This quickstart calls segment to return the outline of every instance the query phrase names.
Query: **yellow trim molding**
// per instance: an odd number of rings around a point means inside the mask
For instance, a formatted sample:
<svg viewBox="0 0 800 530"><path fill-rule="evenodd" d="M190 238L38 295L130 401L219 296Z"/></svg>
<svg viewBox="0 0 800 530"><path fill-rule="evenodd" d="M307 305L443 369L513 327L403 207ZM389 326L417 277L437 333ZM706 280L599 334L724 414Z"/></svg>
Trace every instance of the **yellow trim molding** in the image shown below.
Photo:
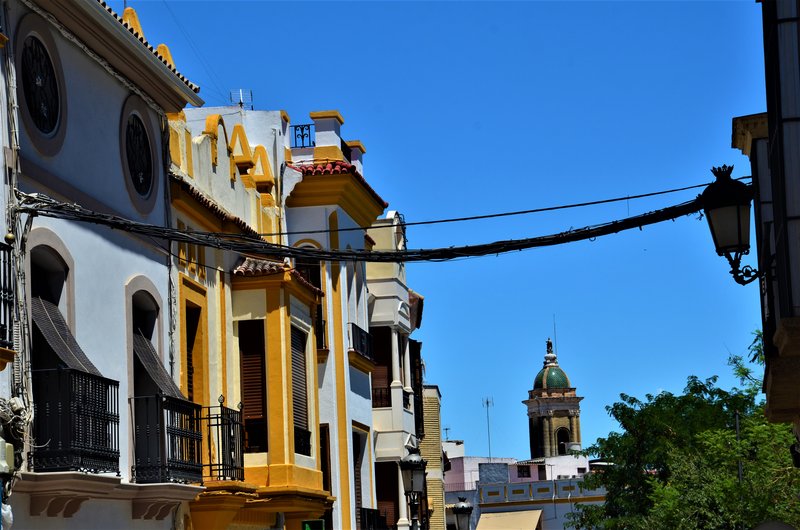
<svg viewBox="0 0 800 530"><path fill-rule="evenodd" d="M344 524L349 525L351 518L350 480L352 454L349 449L351 436L350 425L348 421L347 398L347 389L345 375L346 368L344 353L346 349L343 331L344 324L342 310L342 292L340 284L341 277L340 270L341 264L337 261L331 261L330 266L330 273L332 289L332 302L333 312L331 324L334 330L333 351L337 353L334 357L334 368L336 387L336 395L339 465L339 494L342 519ZM330 236L331 249L336 251L339 247L338 222L338 213L334 211L329 215L328 226L331 231Z"/></svg>
<svg viewBox="0 0 800 530"><path fill-rule="evenodd" d="M249 173L249 177L253 180L255 188L262 194L270 194L274 186L275 182L271 164L269 158L266 148L262 145L257 145L254 150L252 155L253 165Z"/></svg>
<svg viewBox="0 0 800 530"><path fill-rule="evenodd" d="M235 124L232 133L229 147L235 164L239 171L242 175L246 174L255 165L253 153L247 137L243 124Z"/></svg>
<svg viewBox="0 0 800 530"><path fill-rule="evenodd" d="M360 226L366 229L380 216L384 208L353 174L345 173L341 174L307 175L294 188L286 203L286 207L297 207L338 205Z"/></svg>
<svg viewBox="0 0 800 530"><path fill-rule="evenodd" d="M197 335L200 335L199 340L195 337L195 344L200 347L200 352L193 351L194 370L193 401L204 406L211 404L207 399L208 393L208 303L205 288L182 273L179 273L179 282L180 343L181 362L180 383L181 391L188 397L188 382L187 361L188 357L187 344L187 335L186 308L188 304L195 306L200 310L200 320L198 324ZM200 376L198 381L198 371Z"/></svg>
<svg viewBox="0 0 800 530"><path fill-rule="evenodd" d="M352 149L356 149L360 150L362 154L366 154L366 150L364 146L360 140L352 140L350 141L346 141L346 145Z"/></svg>
<svg viewBox="0 0 800 530"><path fill-rule="evenodd" d="M366 358L357 352L352 349L348 351L349 364L353 367L365 373L370 374L374 371L375 367L375 363Z"/></svg>
<svg viewBox="0 0 800 530"><path fill-rule="evenodd" d="M12 350L0 347L0 371L3 371L6 367L8 363L13 362L16 352Z"/></svg>
<svg viewBox="0 0 800 530"><path fill-rule="evenodd" d="M313 156L315 164L320 163L324 163L330 161L345 161L345 158L340 146L319 146L314 148Z"/></svg>
<svg viewBox="0 0 800 530"><path fill-rule="evenodd" d="M344 124L344 120L342 116L338 110L327 110L323 111L314 111L309 113L309 117L313 120L324 119L329 119L333 118L337 120L341 126Z"/></svg>
<svg viewBox="0 0 800 530"><path fill-rule="evenodd" d="M157 52L170 66L174 68L175 64L169 48L166 44L162 43L157 46Z"/></svg>

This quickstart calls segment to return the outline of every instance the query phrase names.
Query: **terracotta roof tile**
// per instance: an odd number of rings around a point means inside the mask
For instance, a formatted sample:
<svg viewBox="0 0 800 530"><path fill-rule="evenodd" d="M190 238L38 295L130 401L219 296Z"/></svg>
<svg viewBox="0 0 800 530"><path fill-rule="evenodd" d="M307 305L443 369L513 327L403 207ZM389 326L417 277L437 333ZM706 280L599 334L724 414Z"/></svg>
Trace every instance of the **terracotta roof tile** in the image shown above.
<svg viewBox="0 0 800 530"><path fill-rule="evenodd" d="M284 272L286 270L283 264L285 263L261 259L246 257L232 271L233 274L239 276L262 276L275 274Z"/></svg>
<svg viewBox="0 0 800 530"><path fill-rule="evenodd" d="M126 23L123 20L104 0L97 0L97 2L125 28L131 33L152 53L163 63L185 84L195 93L199 93L200 87L190 81L176 69L174 65L170 64L167 60L158 53L156 49L145 40L143 35L141 35Z"/></svg>
<svg viewBox="0 0 800 530"><path fill-rule="evenodd" d="M246 234L260 237L259 233L254 229L244 220L227 212L211 199L206 196L199 190L185 181L181 178L173 173L170 174L173 181L177 182L185 192L223 221L228 221L234 224Z"/></svg>
<svg viewBox="0 0 800 530"><path fill-rule="evenodd" d="M320 297L324 296L324 292L313 285L304 278L296 269L290 268L285 263L263 259L246 257L232 270L232 274L236 276L254 277L261 276L267 276L284 272L289 272L293 278Z"/></svg>
<svg viewBox="0 0 800 530"><path fill-rule="evenodd" d="M364 177L356 170L355 166L345 161L337 160L332 160L313 164L303 165L304 164L289 166L299 171L304 175L351 174L356 177L370 194L375 198L378 203L383 205L384 209L388 207L388 203L381 198L373 188L369 185Z"/></svg>

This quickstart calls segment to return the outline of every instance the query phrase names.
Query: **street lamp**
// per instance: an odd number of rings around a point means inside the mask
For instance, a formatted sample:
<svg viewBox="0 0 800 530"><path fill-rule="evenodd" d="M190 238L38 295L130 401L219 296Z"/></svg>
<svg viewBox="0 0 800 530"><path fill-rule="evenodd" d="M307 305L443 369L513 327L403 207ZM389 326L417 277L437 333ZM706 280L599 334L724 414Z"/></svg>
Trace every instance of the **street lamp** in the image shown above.
<svg viewBox="0 0 800 530"><path fill-rule="evenodd" d="M458 497L459 502L454 505L452 510L456 520L456 530L469 530L471 514L473 510L473 506L468 502L466 502L466 497Z"/></svg>
<svg viewBox="0 0 800 530"><path fill-rule="evenodd" d="M741 285L749 284L761 275L758 271L749 266L740 267L741 257L749 253L750 247L750 205L753 195L752 187L730 177L734 166L722 166L711 169L716 179L703 192L700 197L718 255L725 256L729 263L734 280Z"/></svg>
<svg viewBox="0 0 800 530"><path fill-rule="evenodd" d="M411 448L408 455L404 456L399 462L405 491L410 506L412 517L412 530L418 530L418 517L419 497L423 493L424 489L426 462L420 455L418 448Z"/></svg>

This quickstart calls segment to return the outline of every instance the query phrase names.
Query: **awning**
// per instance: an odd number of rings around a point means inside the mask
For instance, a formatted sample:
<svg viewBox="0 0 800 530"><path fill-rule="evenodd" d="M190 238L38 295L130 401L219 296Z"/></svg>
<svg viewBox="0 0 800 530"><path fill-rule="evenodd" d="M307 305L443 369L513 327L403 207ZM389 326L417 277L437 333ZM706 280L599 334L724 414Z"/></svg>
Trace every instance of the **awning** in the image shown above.
<svg viewBox="0 0 800 530"><path fill-rule="evenodd" d="M140 331L133 332L133 349L135 354L156 386L167 396L185 399L177 386L166 371L158 355L149 339L143 336Z"/></svg>
<svg viewBox="0 0 800 530"><path fill-rule="evenodd" d="M31 312L34 325L38 329L49 346L62 362L69 368L102 377L102 375L83 352L74 337L58 307L54 304L35 296L31 301Z"/></svg>
<svg viewBox="0 0 800 530"><path fill-rule="evenodd" d="M476 530L533 530L537 529L542 510L526 510L522 511L491 513L481 513Z"/></svg>

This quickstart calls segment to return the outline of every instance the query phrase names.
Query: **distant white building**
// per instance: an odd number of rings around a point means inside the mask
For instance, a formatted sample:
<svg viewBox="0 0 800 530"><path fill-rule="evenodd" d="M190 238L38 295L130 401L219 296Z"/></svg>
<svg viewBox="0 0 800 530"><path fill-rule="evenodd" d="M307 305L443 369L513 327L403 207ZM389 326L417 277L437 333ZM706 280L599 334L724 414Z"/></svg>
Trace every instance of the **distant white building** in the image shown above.
<svg viewBox="0 0 800 530"><path fill-rule="evenodd" d="M456 527L451 507L463 497L474 506L470 529L485 530L508 528L526 528L544 530L563 529L569 513L574 512L576 504L595 504L605 502L604 489L590 490L584 487L582 478L590 469L588 457L580 454L580 401L566 374L559 365L549 338L543 367L535 376L533 389L528 392L528 399L523 401L528 410L531 458L526 460L466 456L463 441L445 441L442 446L450 464L445 476L448 529Z"/></svg>

